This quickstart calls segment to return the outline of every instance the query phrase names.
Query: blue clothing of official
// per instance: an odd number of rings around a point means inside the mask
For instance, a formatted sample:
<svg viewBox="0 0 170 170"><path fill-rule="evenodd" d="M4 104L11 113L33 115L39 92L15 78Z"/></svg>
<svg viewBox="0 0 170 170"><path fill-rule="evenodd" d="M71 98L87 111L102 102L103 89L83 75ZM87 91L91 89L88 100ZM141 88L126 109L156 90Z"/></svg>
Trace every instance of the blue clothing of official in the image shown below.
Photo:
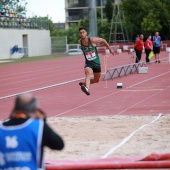
<svg viewBox="0 0 170 170"><path fill-rule="evenodd" d="M1 122L0 125L0 143L1 141L0 148L0 170L8 169L27 170L36 170L40 168L38 167L43 167L44 169L44 163L41 159L41 144L43 132L44 123L43 120L36 120L31 118L22 124L13 126L4 126Z"/></svg>

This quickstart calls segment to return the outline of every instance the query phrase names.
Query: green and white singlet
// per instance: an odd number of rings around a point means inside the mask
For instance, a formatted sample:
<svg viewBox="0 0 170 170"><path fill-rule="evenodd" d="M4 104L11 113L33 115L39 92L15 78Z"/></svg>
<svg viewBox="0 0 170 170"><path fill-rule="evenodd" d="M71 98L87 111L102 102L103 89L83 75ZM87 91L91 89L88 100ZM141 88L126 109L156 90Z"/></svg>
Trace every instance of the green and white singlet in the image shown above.
<svg viewBox="0 0 170 170"><path fill-rule="evenodd" d="M86 62L86 64L89 63L95 66L96 67L100 67L100 58L99 58L97 50L95 46L93 46L90 40L90 37L88 37L88 46L86 46L82 43L82 39L81 42L81 48L84 54Z"/></svg>

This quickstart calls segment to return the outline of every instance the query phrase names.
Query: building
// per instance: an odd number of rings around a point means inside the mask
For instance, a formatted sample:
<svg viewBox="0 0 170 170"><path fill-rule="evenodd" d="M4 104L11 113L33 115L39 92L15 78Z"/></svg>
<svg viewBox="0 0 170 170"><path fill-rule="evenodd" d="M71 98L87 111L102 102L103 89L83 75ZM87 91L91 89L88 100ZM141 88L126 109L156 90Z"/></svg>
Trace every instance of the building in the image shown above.
<svg viewBox="0 0 170 170"><path fill-rule="evenodd" d="M0 35L1 39L0 54L0 59L17 58L24 56L35 56L50 55L51 53L51 42L49 26L48 20L43 20L36 18L26 18L20 14L19 14L14 10L7 7L3 6L0 5Z"/></svg>
<svg viewBox="0 0 170 170"><path fill-rule="evenodd" d="M72 23L77 24L78 24L78 22L82 19L86 19L84 18L88 17L89 10L89 6L88 4L89 0L65 0L65 8L66 24L66 28L67 30ZM104 9L105 6L107 2L107 0L96 0L96 4L97 8ZM114 3L116 1L114 0L110 0Z"/></svg>

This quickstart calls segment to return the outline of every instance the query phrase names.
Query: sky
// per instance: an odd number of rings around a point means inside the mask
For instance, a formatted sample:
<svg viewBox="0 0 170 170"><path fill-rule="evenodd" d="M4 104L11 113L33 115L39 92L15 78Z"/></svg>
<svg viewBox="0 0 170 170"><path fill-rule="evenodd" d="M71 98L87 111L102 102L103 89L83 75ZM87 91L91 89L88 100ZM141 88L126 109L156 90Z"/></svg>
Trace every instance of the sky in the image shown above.
<svg viewBox="0 0 170 170"><path fill-rule="evenodd" d="M27 4L28 3L26 7L28 11L27 15L31 16L29 17L37 16L46 17L48 15L54 23L63 22L65 22L65 0L26 0Z"/></svg>

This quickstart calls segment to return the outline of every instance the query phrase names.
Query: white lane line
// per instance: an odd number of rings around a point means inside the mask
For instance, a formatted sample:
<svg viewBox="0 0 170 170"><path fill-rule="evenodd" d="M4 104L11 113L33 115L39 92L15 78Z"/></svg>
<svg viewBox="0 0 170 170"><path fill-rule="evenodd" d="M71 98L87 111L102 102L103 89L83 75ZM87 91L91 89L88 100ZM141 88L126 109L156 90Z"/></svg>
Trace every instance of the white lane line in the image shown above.
<svg viewBox="0 0 170 170"><path fill-rule="evenodd" d="M152 77L143 81L139 82L128 87L127 88L127 89L135 86L140 84L154 79L160 77L169 73L170 73L170 71L167 71L167 72L160 74L154 77Z"/></svg>
<svg viewBox="0 0 170 170"><path fill-rule="evenodd" d="M134 89L130 90L123 90L121 91L130 92L128 91L132 92L130 91L134 92L147 91L161 91L165 89L142 89L136 90L138 89L134 90L136 89L132 90Z"/></svg>
<svg viewBox="0 0 170 170"><path fill-rule="evenodd" d="M122 91L118 91L110 94L97 99L90 102L88 102L84 104L74 108L58 114L56 115L53 116L56 117L67 113L75 110L85 106L89 104L91 104L95 102L108 97L121 92ZM132 108L137 105L150 98L160 93L161 92L163 91L160 91L150 96L145 98L145 99L142 100L127 108L123 110L116 114L115 113L115 117L117 115L119 115L131 108Z"/></svg>
<svg viewBox="0 0 170 170"><path fill-rule="evenodd" d="M8 98L17 96L21 94L34 92L47 89L50 88L51 88L63 85L71 83L82 80L86 77L82 77L84 78L80 78L68 81L64 82L51 85L42 87L35 89L30 90L22 92L9 95L1 97L0 96L0 100L2 100ZM104 74L103 72L102 74Z"/></svg>
<svg viewBox="0 0 170 170"><path fill-rule="evenodd" d="M88 102L84 104L74 108L66 111L58 114L53 116L57 116L56 117L67 113L75 110L87 105L95 102L108 97L120 92L121 91L116 91L118 92L115 92L105 96L99 98L90 102Z"/></svg>
<svg viewBox="0 0 170 170"><path fill-rule="evenodd" d="M126 137L117 145L110 149L106 154L101 157L102 158L106 158L110 155L113 154L114 150L115 151L122 146L127 142L139 131L145 127L153 123L159 119L161 117L162 113L158 113L160 114L155 118L157 119L152 120L150 123L146 124L143 125L131 133Z"/></svg>
<svg viewBox="0 0 170 170"><path fill-rule="evenodd" d="M85 106L89 104L91 104L104 98L106 98L122 91L123 90L119 91L118 91L102 97L97 99L90 102L88 102L84 104L74 108L58 114L54 116L56 116L56 117L67 113L75 110ZM149 98L154 96L163 91L159 91L153 95L146 98L135 104L120 112L115 115L118 115L135 106L136 105L137 105L142 102ZM161 74L159 75L152 78L152 79L156 78L165 74ZM146 81L142 81L137 84L141 84ZM125 89L128 89L129 87L133 87L133 85L130 86ZM166 74L170 72L169 70L168 72L164 73ZM150 78L149 80L151 80Z"/></svg>
<svg viewBox="0 0 170 170"><path fill-rule="evenodd" d="M83 79L85 78L78 78L80 79L76 79L65 82L60 83L51 85L49 86L47 86L39 88L26 91L19 93L12 94L7 96L0 97L0 100L12 97L22 94L27 93L35 92L36 91L45 90L46 89L55 87L67 84L72 83Z"/></svg>
<svg viewBox="0 0 170 170"><path fill-rule="evenodd" d="M141 100L133 105L132 105L129 107L123 110L116 114L117 115L119 115L131 108L132 108L137 105L152 97L162 92L163 91L159 91L155 93L154 94L147 97L142 100Z"/></svg>

